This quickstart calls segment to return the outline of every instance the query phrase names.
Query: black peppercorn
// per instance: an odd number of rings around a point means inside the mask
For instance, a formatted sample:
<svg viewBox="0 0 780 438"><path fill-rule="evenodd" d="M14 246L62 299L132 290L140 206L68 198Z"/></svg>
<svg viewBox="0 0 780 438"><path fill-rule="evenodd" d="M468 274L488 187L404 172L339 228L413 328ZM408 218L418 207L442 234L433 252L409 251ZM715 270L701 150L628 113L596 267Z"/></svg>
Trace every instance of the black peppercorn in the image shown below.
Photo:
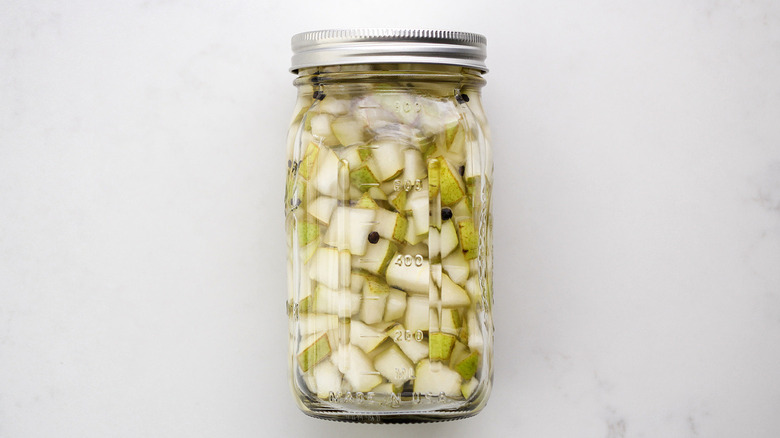
<svg viewBox="0 0 780 438"><path fill-rule="evenodd" d="M452 219L453 214L450 208L443 208L441 212L441 219L444 220L449 220L451 217Z"/></svg>
<svg viewBox="0 0 780 438"><path fill-rule="evenodd" d="M368 234L368 241L372 244L376 244L379 240L379 233L375 231L372 232Z"/></svg>

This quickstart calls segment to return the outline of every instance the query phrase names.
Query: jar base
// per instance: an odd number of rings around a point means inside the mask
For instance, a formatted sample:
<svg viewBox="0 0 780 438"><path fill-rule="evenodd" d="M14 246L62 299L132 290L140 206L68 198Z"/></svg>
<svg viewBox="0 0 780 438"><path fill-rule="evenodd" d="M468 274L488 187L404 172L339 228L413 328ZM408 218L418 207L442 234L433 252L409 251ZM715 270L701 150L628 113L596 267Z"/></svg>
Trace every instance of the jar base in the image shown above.
<svg viewBox="0 0 780 438"><path fill-rule="evenodd" d="M469 418L478 414L482 410L472 411L434 411L429 413L411 412L406 413L400 412L395 412L391 413L385 412L381 413L368 411L368 412L326 411L313 411L302 409L303 413L311 417L324 420L352 423L373 424L408 424L441 422L452 421Z"/></svg>

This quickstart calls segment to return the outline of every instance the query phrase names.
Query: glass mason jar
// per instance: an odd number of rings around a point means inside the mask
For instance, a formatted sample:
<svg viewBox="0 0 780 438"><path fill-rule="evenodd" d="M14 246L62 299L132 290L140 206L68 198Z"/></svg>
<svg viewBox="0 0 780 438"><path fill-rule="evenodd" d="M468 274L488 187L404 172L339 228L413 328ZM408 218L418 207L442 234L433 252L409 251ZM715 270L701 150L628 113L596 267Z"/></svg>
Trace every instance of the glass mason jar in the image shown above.
<svg viewBox="0 0 780 438"><path fill-rule="evenodd" d="M285 207L288 254L289 365L293 395L304 413L319 418L359 422L414 422L448 420L473 416L485 406L492 384L492 236L491 217L492 159L488 128L481 102L486 41L483 36L469 33L401 30L314 31L293 36L293 66L298 97L289 131Z"/></svg>

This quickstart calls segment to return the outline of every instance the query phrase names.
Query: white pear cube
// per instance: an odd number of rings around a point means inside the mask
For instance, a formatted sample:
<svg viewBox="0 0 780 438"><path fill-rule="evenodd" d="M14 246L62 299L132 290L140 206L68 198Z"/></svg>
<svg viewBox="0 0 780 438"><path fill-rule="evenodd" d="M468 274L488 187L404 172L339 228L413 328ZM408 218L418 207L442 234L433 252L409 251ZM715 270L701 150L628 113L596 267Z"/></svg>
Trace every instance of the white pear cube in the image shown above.
<svg viewBox="0 0 780 438"><path fill-rule="evenodd" d="M364 130L365 127L363 121L349 116L343 116L334 119L331 125L331 130L333 134L337 139L341 145L346 146L364 144L366 136Z"/></svg>
<svg viewBox="0 0 780 438"><path fill-rule="evenodd" d="M390 382L396 387L400 387L414 375L414 365L395 344L385 351L377 356L374 361L374 367Z"/></svg>
<svg viewBox="0 0 780 438"><path fill-rule="evenodd" d="M405 183L407 181L414 185L417 179L422 180L427 179L427 167L423 161L422 155L419 150L410 148L405 150L404 151L404 166L403 179Z"/></svg>
<svg viewBox="0 0 780 438"><path fill-rule="evenodd" d="M345 160L348 162L350 171L351 171L357 168L362 164L364 160L361 156L361 150L359 146L355 145L356 146L352 146L341 148L339 152L339 156L341 160Z"/></svg>
<svg viewBox="0 0 780 438"><path fill-rule="evenodd" d="M452 280L454 282L459 285L464 285L469 275L469 264L462 251L453 252L442 260L442 267Z"/></svg>
<svg viewBox="0 0 780 438"><path fill-rule="evenodd" d="M408 358L412 360L415 364L422 359L428 357L429 353L429 344L411 330L407 331L408 330L404 325L398 324L392 330L391 337Z"/></svg>
<svg viewBox="0 0 780 438"><path fill-rule="evenodd" d="M320 196L310 203L308 205L307 209L308 213L323 224L328 225L334 209L337 205L337 200L333 198L325 196Z"/></svg>
<svg viewBox="0 0 780 438"><path fill-rule="evenodd" d="M324 247L316 250L308 264L309 268L309 277L314 280L332 289L337 289L349 287L351 272L351 257L349 251L340 251L335 248L328 248Z"/></svg>
<svg viewBox="0 0 780 438"><path fill-rule="evenodd" d="M349 250L354 255L361 255L365 254L368 243L368 235L374 225L375 214L375 210L349 207L336 207L332 215L328 229L323 239L323 243L341 249Z"/></svg>
<svg viewBox="0 0 780 438"><path fill-rule="evenodd" d="M471 178L483 176L485 164L489 163L491 158L488 155L490 151L489 147L485 154L480 152L480 144L484 143L476 141L472 141L470 142L466 142L465 147L465 167L464 178L467 180Z"/></svg>
<svg viewBox="0 0 780 438"><path fill-rule="evenodd" d="M388 200L387 196L380 188L376 187L371 187L368 191L369 195L374 199L377 200Z"/></svg>
<svg viewBox="0 0 780 438"><path fill-rule="evenodd" d="M468 218L472 216L472 211L468 204L467 197L465 197L462 199L452 207L453 217L459 220L464 218Z"/></svg>
<svg viewBox="0 0 780 438"><path fill-rule="evenodd" d="M352 268L365 270L376 275L382 275L395 254L395 248L387 239L380 239L376 244L369 244L364 255L356 255L352 257Z"/></svg>
<svg viewBox="0 0 780 438"><path fill-rule="evenodd" d="M372 392L376 394L380 394L384 395L386 394L395 393L395 389L393 385L394 384L387 382L389 383L385 383L381 384L374 388Z"/></svg>
<svg viewBox="0 0 780 438"><path fill-rule="evenodd" d="M395 190L395 184L394 180L390 180L380 184L379 189L385 193L388 197L389 200L390 196L390 195L400 193L402 193ZM371 161L372 165L373 166L374 166L373 161Z"/></svg>
<svg viewBox="0 0 780 438"><path fill-rule="evenodd" d="M314 240L301 248L298 252L299 258L302 264L307 264L311 259L315 252L319 249L321 242L321 237L319 237Z"/></svg>
<svg viewBox="0 0 780 438"><path fill-rule="evenodd" d="M456 307L469 306L471 302L468 295L464 289L458 285L446 274L442 274L441 297L441 303L443 307Z"/></svg>
<svg viewBox="0 0 780 438"><path fill-rule="evenodd" d="M334 135L331 129L331 123L332 117L326 114L320 114L312 116L310 121L311 131L315 138L319 140L324 144L329 146L339 144L338 140Z"/></svg>
<svg viewBox="0 0 780 438"><path fill-rule="evenodd" d="M479 284L479 280L477 275L473 275L466 280L465 289L470 296L471 300L474 302L480 301L482 296L481 292L481 288Z"/></svg>
<svg viewBox="0 0 780 438"><path fill-rule="evenodd" d="M464 398L469 399L479 385L479 380L475 377L466 382L461 385L461 392Z"/></svg>
<svg viewBox="0 0 780 438"><path fill-rule="evenodd" d="M326 113L332 115L339 115L348 113L350 108L351 102L349 99L345 99L335 98L331 96L326 96L326 98L318 103L317 108L321 113Z"/></svg>
<svg viewBox="0 0 780 438"><path fill-rule="evenodd" d="M482 334L481 327L478 322L477 315L473 310L469 310L467 314L468 334L469 332L468 341L468 345L470 349L479 352L481 355L484 343Z"/></svg>
<svg viewBox="0 0 780 438"><path fill-rule="evenodd" d="M406 236L407 226L408 223L405 217L399 213L390 211L379 207L376 211L376 222L375 229L381 237L398 242L403 242Z"/></svg>
<svg viewBox="0 0 780 438"><path fill-rule="evenodd" d="M372 324L382 322L387 299L390 292L388 285L382 282L371 279L367 279L364 285L363 290L362 305L360 311L360 317L363 322L367 324Z"/></svg>
<svg viewBox="0 0 780 438"><path fill-rule="evenodd" d="M447 396L452 397L457 397L461 395L461 387L462 379L459 373L439 363L431 364L429 360L422 360L416 367L414 386L414 392L426 394L429 393L436 395L443 393Z"/></svg>
<svg viewBox="0 0 780 438"><path fill-rule="evenodd" d="M377 176L380 181L386 181L399 175L404 165L404 159L402 147L400 144L390 141L379 141L371 145L372 149L372 158L378 174Z"/></svg>
<svg viewBox="0 0 780 438"><path fill-rule="evenodd" d="M418 191L414 190L409 193L406 204L406 209L410 211L414 221L415 232L419 235L427 233L429 228L429 208L428 189Z"/></svg>
<svg viewBox="0 0 780 438"><path fill-rule="evenodd" d="M458 336L462 323L461 320L460 315L456 309L450 309L446 308L442 309L441 318L440 331L446 333Z"/></svg>
<svg viewBox="0 0 780 438"><path fill-rule="evenodd" d="M428 260L419 258L409 255L404 256L398 255L393 258L387 268L386 278L389 285L404 290L409 293L415 294L428 294L429 290L430 272L430 266Z"/></svg>
<svg viewBox="0 0 780 438"><path fill-rule="evenodd" d="M407 294L402 290L391 288L390 292L387 298L383 320L388 322L391 321L396 320L403 317L406 309L407 299Z"/></svg>
<svg viewBox="0 0 780 438"><path fill-rule="evenodd" d="M363 193L362 191L353 185L349 185L349 200L354 201L358 200L362 197Z"/></svg>
<svg viewBox="0 0 780 438"><path fill-rule="evenodd" d="M311 177L310 184L321 194L334 198L338 197L340 193L339 178L339 171L342 165L337 155L329 148L321 147L318 154L313 176Z"/></svg>
<svg viewBox="0 0 780 438"><path fill-rule="evenodd" d="M342 318L349 317L358 313L362 298L361 294L356 294L347 289L334 290L320 284L315 291L314 298L314 313L335 314Z"/></svg>
<svg viewBox="0 0 780 438"><path fill-rule="evenodd" d="M441 274L442 272L440 263L433 263L431 266L431 273L432 283L429 289L430 293L430 299L438 301L439 299L439 294L438 290L441 286Z"/></svg>
<svg viewBox="0 0 780 438"><path fill-rule="evenodd" d="M407 230L405 239L408 244L412 245L416 245L424 240L427 234L417 234L417 227L414 220L413 216L409 216L407 219Z"/></svg>
<svg viewBox="0 0 780 438"><path fill-rule="evenodd" d="M351 291L354 293L358 293L362 294L362 290L366 275L360 272L351 272Z"/></svg>
<svg viewBox="0 0 780 438"><path fill-rule="evenodd" d="M460 166L465 164L466 160L466 131L464 126L459 126L454 135L451 142L443 153L446 159L454 166Z"/></svg>
<svg viewBox="0 0 780 438"><path fill-rule="evenodd" d="M442 224L440 236L440 241L441 257L447 257L459 244L459 240L455 226L454 221L450 220L445 220Z"/></svg>
<svg viewBox="0 0 780 438"><path fill-rule="evenodd" d="M428 238L428 245L430 252L431 257L435 257L439 253L440 247L440 235L439 231L435 228L430 228Z"/></svg>
<svg viewBox="0 0 780 438"><path fill-rule="evenodd" d="M404 255L410 255L412 256L421 255L426 256L429 252L427 244L423 242L421 242L414 245L405 245L400 248L400 253Z"/></svg>
<svg viewBox="0 0 780 438"><path fill-rule="evenodd" d="M428 331L430 322L429 307L429 302L427 297L415 296L409 296L407 299L407 307L404 321L404 325L407 330L415 331L417 330Z"/></svg>
<svg viewBox="0 0 780 438"><path fill-rule="evenodd" d="M342 375L335 364L329 360L324 360L313 368L312 373L315 383L317 396L322 399L328 399L331 392L337 393L340 389L342 384Z"/></svg>
<svg viewBox="0 0 780 438"><path fill-rule="evenodd" d="M337 315L323 314L317 314L312 313L308 314L302 314L300 317L300 321L299 325L302 339L311 336L319 336L325 333L336 333L339 327L339 319ZM334 338L331 337L332 342Z"/></svg>
<svg viewBox="0 0 780 438"><path fill-rule="evenodd" d="M381 383L383 379L378 371L375 370L371 361L360 348L348 344L336 352L335 362L347 381L353 391L368 392Z"/></svg>
<svg viewBox="0 0 780 438"><path fill-rule="evenodd" d="M388 337L386 331L380 330L356 320L352 320L350 324L350 343L355 346L357 346L367 353L372 351Z"/></svg>
<svg viewBox="0 0 780 438"><path fill-rule="evenodd" d="M440 331L440 326L437 309L429 307L429 314L428 323L429 331ZM432 326L432 330L430 329Z"/></svg>

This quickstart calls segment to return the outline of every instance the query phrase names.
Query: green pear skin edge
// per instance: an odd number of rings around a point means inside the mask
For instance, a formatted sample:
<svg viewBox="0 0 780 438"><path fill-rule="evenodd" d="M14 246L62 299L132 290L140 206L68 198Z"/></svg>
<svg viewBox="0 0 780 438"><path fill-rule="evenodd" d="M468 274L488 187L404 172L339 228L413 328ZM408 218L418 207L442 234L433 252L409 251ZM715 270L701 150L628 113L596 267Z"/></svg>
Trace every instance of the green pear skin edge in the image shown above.
<svg viewBox="0 0 780 438"><path fill-rule="evenodd" d="M438 159L433 159L428 162L429 195L429 197L433 197L437 196L439 192L440 180L440 164Z"/></svg>
<svg viewBox="0 0 780 438"><path fill-rule="evenodd" d="M456 341L455 337L451 335L439 332L433 333L429 336L429 342L430 360L439 360L443 361L449 359Z"/></svg>
<svg viewBox="0 0 780 438"><path fill-rule="evenodd" d="M456 371L462 376L463 380L468 380L472 378L475 374L477 370L479 362L479 353L474 352L454 366L455 371Z"/></svg>
<svg viewBox="0 0 780 438"><path fill-rule="evenodd" d="M404 216L399 213L393 235L393 239L398 242L404 242L407 231L408 221L405 216Z"/></svg>
<svg viewBox="0 0 780 438"><path fill-rule="evenodd" d="M299 244L303 246L314 240L319 237L320 233L319 225L315 223L307 222L300 222L298 225L298 232Z"/></svg>
<svg viewBox="0 0 780 438"><path fill-rule="evenodd" d="M310 178L312 169L316 162L319 151L319 147L313 143L309 143L303 159L299 164L298 171L301 176L306 179Z"/></svg>
<svg viewBox="0 0 780 438"><path fill-rule="evenodd" d="M350 172L350 178L353 185L357 187L361 191L366 192L372 187L376 186L378 182L376 177L368 166L364 164Z"/></svg>
<svg viewBox="0 0 780 438"><path fill-rule="evenodd" d="M297 358L301 369L304 373L324 359L331 353L331 349L327 334L324 334L315 341L315 342L302 351Z"/></svg>
<svg viewBox="0 0 780 438"><path fill-rule="evenodd" d="M399 191L401 192L396 192L388 198L390 204L394 207L397 212L403 212L405 211L407 196L407 191Z"/></svg>
<svg viewBox="0 0 780 438"><path fill-rule="evenodd" d="M308 313L313 306L313 296L309 295L299 301L298 307L298 311L301 313Z"/></svg>
<svg viewBox="0 0 780 438"><path fill-rule="evenodd" d="M461 200L465 195L465 188L460 181L460 177L454 173L452 167L445 162L440 165L439 179L439 183L441 194L441 201L442 205L449 206L454 204Z"/></svg>
<svg viewBox="0 0 780 438"><path fill-rule="evenodd" d="M458 225L461 247L465 253L467 260L475 258L477 254L476 250L478 246L478 237L474 226L473 219L466 219L458 222Z"/></svg>
<svg viewBox="0 0 780 438"><path fill-rule="evenodd" d="M354 205L358 208L375 209L379 208L377 204L374 200L368 193L364 193L358 201L356 205Z"/></svg>

